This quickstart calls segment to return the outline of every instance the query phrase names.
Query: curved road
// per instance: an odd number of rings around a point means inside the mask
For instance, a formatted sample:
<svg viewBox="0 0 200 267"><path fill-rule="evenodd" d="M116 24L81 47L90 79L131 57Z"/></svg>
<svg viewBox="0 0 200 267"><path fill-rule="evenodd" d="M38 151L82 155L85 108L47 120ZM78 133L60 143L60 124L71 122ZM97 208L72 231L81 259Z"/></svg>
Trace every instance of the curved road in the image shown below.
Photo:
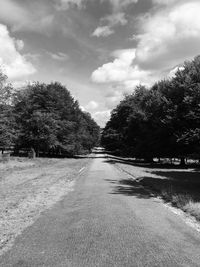
<svg viewBox="0 0 200 267"><path fill-rule="evenodd" d="M0 266L4 267L8 266L23 267L41 266L54 267L59 266L72 267L94 267L99 266L104 267L117 266L121 267L154 266L172 267L179 266L200 266L200 234L185 224L183 220L162 205L162 202L153 198L142 188L131 183L126 174L120 172L115 167L108 163L106 158L102 157L93 159L91 164L77 179L74 191L70 193L50 210L46 211L33 225L25 230L22 235L18 237L12 249L5 254L0 260Z"/></svg>

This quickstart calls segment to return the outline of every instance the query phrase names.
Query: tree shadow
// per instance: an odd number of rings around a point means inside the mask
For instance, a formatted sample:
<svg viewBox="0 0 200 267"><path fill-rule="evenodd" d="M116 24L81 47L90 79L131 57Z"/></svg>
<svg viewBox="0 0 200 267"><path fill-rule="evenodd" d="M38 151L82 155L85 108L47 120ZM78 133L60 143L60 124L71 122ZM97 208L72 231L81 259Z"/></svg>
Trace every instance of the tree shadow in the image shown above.
<svg viewBox="0 0 200 267"><path fill-rule="evenodd" d="M136 196L137 198L141 198L146 199L151 198L155 196L152 192L145 190L145 188L140 184L137 181L130 179L114 180L106 179L104 180L112 184L112 192L109 193L114 195L119 194L129 196Z"/></svg>
<svg viewBox="0 0 200 267"><path fill-rule="evenodd" d="M184 166L179 165L175 164L166 163L162 163L152 162L154 163L143 162L139 160L130 159L128 158L124 158L112 156L109 155L107 160L106 161L107 163L114 164L119 163L127 165L131 165L133 166L140 167L144 168L144 167L152 169L178 169L176 170L183 169L188 169L193 168L193 172L194 171L200 172L200 165L198 164L188 164Z"/></svg>
<svg viewBox="0 0 200 267"><path fill-rule="evenodd" d="M141 167L143 168L141 177L139 177L135 180L131 179L119 180L114 181L115 185L112 194L122 194L130 196L136 196L142 198L147 198L154 197L158 196L164 199L165 201L170 202L176 206L183 206L191 200L199 202L200 200L200 169L195 169L189 170L181 168L176 168L172 165L169 167L157 165L155 166L143 164L138 164L132 161L129 161L117 158L108 158L105 162L112 164L120 163L127 165L131 165L135 167ZM131 175L131 169L127 170L129 171ZM126 170L125 166L124 168L125 172ZM134 169L132 174L134 174Z"/></svg>

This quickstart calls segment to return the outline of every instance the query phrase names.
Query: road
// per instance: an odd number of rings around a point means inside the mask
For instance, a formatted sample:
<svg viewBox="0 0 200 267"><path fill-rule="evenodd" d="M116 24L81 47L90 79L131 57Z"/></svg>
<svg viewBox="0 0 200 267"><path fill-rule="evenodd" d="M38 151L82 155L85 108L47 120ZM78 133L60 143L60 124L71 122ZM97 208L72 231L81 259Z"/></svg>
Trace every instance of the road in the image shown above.
<svg viewBox="0 0 200 267"><path fill-rule="evenodd" d="M114 266L118 267L157 266L169 267L182 266L200 266L200 234L190 227L177 215L173 213L163 205L161 201L150 197L144 189L138 186L131 184L127 175L121 172L108 162L106 157L100 157L92 160L90 165L77 179L75 184L74 191L69 193L64 199L56 204L52 209L45 211L35 223L24 231L16 240L12 249L2 256L0 260L0 266L26 267L39 266L55 267L59 266L72 267L107 267Z"/></svg>

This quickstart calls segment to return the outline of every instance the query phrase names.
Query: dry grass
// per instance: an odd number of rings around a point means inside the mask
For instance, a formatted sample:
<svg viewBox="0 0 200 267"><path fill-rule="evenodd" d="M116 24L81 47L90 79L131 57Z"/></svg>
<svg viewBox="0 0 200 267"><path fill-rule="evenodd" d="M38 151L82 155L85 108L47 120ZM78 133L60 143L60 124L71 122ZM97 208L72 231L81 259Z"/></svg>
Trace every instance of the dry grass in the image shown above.
<svg viewBox="0 0 200 267"><path fill-rule="evenodd" d="M43 158L39 159L31 160L24 158L12 158L10 162L6 163L0 163L0 255L11 246L16 236L22 232L25 228L33 223L40 215L43 211L53 206L58 201L62 199L67 193L73 189L73 180L77 175L80 169L90 162L88 159L47 159Z"/></svg>
<svg viewBox="0 0 200 267"><path fill-rule="evenodd" d="M195 202L192 200L190 200L183 208L183 210L189 213L194 216L199 220L200 220L200 202Z"/></svg>

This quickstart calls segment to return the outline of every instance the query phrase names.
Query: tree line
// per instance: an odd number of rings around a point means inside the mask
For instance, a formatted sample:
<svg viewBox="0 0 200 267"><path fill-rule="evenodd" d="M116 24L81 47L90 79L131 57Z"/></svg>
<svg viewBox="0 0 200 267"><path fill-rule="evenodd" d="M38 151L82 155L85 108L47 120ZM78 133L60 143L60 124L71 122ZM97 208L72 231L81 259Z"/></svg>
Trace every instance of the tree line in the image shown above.
<svg viewBox="0 0 200 267"><path fill-rule="evenodd" d="M155 157L160 158L164 157L171 158L180 158L183 165L186 157L195 158L200 158L200 55L191 61L185 62L183 66L176 71L174 78L158 81L149 89L141 85L137 86L132 94L126 95L117 107L113 109L110 120L107 122L102 135L102 144L108 150L112 150L119 154L124 155L151 160Z"/></svg>
<svg viewBox="0 0 200 267"><path fill-rule="evenodd" d="M83 153L90 151L98 142L100 129L96 122L92 119L90 114L82 111L79 106L79 104L72 96L66 87L57 82L48 84L36 82L26 86L22 89L16 91L12 87L12 85L7 83L7 77L0 71L0 149L3 151L11 147L16 154L21 150L27 151L31 149L35 150L37 154L54 155L71 155Z"/></svg>

